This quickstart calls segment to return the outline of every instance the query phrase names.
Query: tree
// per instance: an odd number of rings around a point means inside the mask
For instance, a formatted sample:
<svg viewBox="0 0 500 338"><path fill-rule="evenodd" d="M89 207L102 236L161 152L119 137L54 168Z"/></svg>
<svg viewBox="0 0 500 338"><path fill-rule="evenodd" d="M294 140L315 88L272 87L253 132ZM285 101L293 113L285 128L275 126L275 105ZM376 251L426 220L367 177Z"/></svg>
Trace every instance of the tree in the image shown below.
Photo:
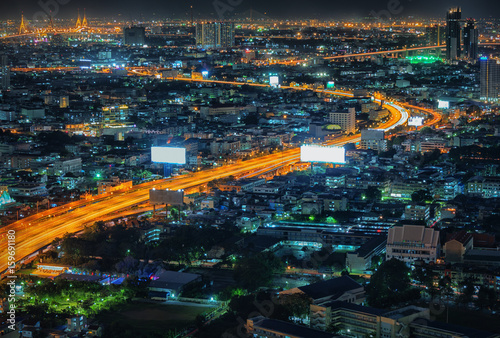
<svg viewBox="0 0 500 338"><path fill-rule="evenodd" d="M234 269L234 279L239 285L249 290L254 290L260 287L269 285L272 280L275 273L283 272L284 268L284 265L278 257L271 253L267 252L265 253L260 253L254 256L241 259L236 265Z"/></svg>
<svg viewBox="0 0 500 338"><path fill-rule="evenodd" d="M291 294L280 296L280 302L282 306L286 309L290 316L296 317L301 319L305 318L309 315L310 309L310 305L312 301L307 295L300 293Z"/></svg>
<svg viewBox="0 0 500 338"><path fill-rule="evenodd" d="M381 264L377 270L372 276L366 289L367 295L367 300L370 306L384 308L389 307L398 303L399 303L402 297L410 288L409 268L404 262L394 258Z"/></svg>
<svg viewBox="0 0 500 338"><path fill-rule="evenodd" d="M115 268L117 272L124 273L134 273L137 269L139 261L130 256L126 256L126 257L115 265Z"/></svg>
<svg viewBox="0 0 500 338"><path fill-rule="evenodd" d="M431 201L432 199L432 197L429 191L430 190L424 189L426 190L419 190L414 192L411 196L412 202L417 203L423 203L427 201Z"/></svg>
<svg viewBox="0 0 500 338"><path fill-rule="evenodd" d="M366 190L365 195L366 199L373 202L377 202L381 200L382 196L382 192L376 187L371 186Z"/></svg>
<svg viewBox="0 0 500 338"><path fill-rule="evenodd" d="M433 129L429 127L425 126L427 127L424 127L420 129L420 133L423 135L428 135L433 134Z"/></svg>
<svg viewBox="0 0 500 338"><path fill-rule="evenodd" d="M460 284L460 295L458 299L459 303L464 305L465 306L466 306L473 301L474 289L474 284L472 279L471 278L467 278L462 282Z"/></svg>
<svg viewBox="0 0 500 338"><path fill-rule="evenodd" d="M435 272L428 266L416 266L412 274L413 279L415 279L420 286L425 286L428 293L433 297L438 293L438 289L436 287L434 283L438 276L436 272Z"/></svg>
<svg viewBox="0 0 500 338"><path fill-rule="evenodd" d="M495 290L484 286L481 286L478 292L476 302L475 300L476 305L482 309L485 308L490 308L494 306L496 302L497 297Z"/></svg>

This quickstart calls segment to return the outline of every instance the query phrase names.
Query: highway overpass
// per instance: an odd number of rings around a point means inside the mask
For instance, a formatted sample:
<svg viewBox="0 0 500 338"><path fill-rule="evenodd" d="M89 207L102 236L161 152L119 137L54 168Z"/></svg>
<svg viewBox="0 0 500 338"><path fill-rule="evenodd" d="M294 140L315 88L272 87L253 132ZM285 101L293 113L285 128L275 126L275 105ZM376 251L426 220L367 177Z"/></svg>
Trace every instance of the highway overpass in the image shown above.
<svg viewBox="0 0 500 338"><path fill-rule="evenodd" d="M212 169L175 177L137 185L127 191L103 196L95 196L89 199L74 202L33 215L6 226L0 229L1 244L0 249L0 271L4 271L7 267L7 233L11 230L15 231L16 262L49 244L57 237L61 237L68 233L74 233L82 230L86 224L91 224L96 220L117 213L134 205L146 202L149 198L149 190L154 187L158 189L169 189L173 190L188 189L205 184L213 180L231 176L237 176L251 172L279 166L285 163L292 163L300 159L300 148L296 148L283 151L279 156L273 154ZM386 103L385 107L391 112L390 119L379 128L389 130L405 123L409 117L407 109L395 103ZM327 144L340 146L348 143L360 141L360 133L332 141ZM341 96L352 97L352 93L346 92L323 90L317 90L326 94ZM236 85L246 85L246 83L215 81L207 80L203 82L212 82ZM253 84L264 87L269 85Z"/></svg>

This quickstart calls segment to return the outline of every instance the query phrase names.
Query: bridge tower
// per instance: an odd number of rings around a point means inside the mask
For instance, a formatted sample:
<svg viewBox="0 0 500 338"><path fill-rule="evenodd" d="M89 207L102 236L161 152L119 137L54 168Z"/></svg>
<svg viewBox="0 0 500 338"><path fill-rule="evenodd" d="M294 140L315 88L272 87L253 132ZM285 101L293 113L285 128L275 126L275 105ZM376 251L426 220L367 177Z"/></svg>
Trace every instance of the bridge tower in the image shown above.
<svg viewBox="0 0 500 338"><path fill-rule="evenodd" d="M24 20L24 16L22 12L22 17L19 29L19 34L22 34L27 33L28 30L26 26Z"/></svg>
<svg viewBox="0 0 500 338"><path fill-rule="evenodd" d="M81 21L79 7L78 10L78 14L77 21L75 27L76 29L77 27L77 29L81 27L82 23Z"/></svg>
<svg viewBox="0 0 500 338"><path fill-rule="evenodd" d="M88 25L87 19L86 16L86 10L84 7L84 14L81 26L83 27L87 27Z"/></svg>
<svg viewBox="0 0 500 338"><path fill-rule="evenodd" d="M55 27L54 25L52 13L50 13L50 20L48 26L47 31L51 32L55 31Z"/></svg>

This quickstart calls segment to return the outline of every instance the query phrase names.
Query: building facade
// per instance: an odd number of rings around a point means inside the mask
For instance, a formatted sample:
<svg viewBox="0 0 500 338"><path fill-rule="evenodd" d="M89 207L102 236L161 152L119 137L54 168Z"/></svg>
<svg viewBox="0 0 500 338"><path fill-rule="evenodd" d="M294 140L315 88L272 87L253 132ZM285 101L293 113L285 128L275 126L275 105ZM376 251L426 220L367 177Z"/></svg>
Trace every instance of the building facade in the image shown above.
<svg viewBox="0 0 500 338"><path fill-rule="evenodd" d="M471 19L467 19L466 24L463 31L464 47L464 57L472 61L477 59L478 57L479 32L477 28L475 20Z"/></svg>
<svg viewBox="0 0 500 338"><path fill-rule="evenodd" d="M361 149L369 149L377 151L387 151L387 142L384 138L384 130L367 129L369 130L361 130Z"/></svg>
<svg viewBox="0 0 500 338"><path fill-rule="evenodd" d="M446 19L447 23L446 30L446 56L448 60L455 60L461 57L461 8L457 7L458 8L451 8L447 13Z"/></svg>
<svg viewBox="0 0 500 338"><path fill-rule="evenodd" d="M480 58L480 96L481 100L493 102L497 102L500 98L500 59L496 58L488 57L485 56Z"/></svg>
<svg viewBox="0 0 500 338"><path fill-rule="evenodd" d="M132 45L141 46L145 44L145 28L143 27L127 27L123 29L124 39L124 44L127 45Z"/></svg>
<svg viewBox="0 0 500 338"><path fill-rule="evenodd" d="M329 122L336 125L340 126L343 131L348 134L356 132L355 115L355 108L349 108L348 111L333 112L329 113Z"/></svg>
<svg viewBox="0 0 500 338"><path fill-rule="evenodd" d="M234 23L218 22L209 22L207 23L196 24L196 45L203 48L223 48L230 47L234 46Z"/></svg>
<svg viewBox="0 0 500 338"><path fill-rule="evenodd" d="M393 258L403 261L407 263L412 263L416 261L435 262L440 254L440 246L439 231L419 225L405 225L403 226L397 226L389 229L388 238L386 248L386 259L389 260Z"/></svg>

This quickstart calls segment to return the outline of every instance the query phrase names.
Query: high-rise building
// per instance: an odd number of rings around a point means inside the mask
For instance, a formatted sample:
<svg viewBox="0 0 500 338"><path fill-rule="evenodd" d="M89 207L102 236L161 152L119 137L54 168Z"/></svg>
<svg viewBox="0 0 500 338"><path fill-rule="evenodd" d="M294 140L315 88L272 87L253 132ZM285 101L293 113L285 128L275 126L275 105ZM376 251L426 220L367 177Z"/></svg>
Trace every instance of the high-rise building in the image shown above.
<svg viewBox="0 0 500 338"><path fill-rule="evenodd" d="M340 126L343 131L348 134L350 133L354 133L356 129L355 120L355 108L350 108L346 111L333 112L329 113L329 122L336 125Z"/></svg>
<svg viewBox="0 0 500 338"><path fill-rule="evenodd" d="M196 25L196 45L205 48L219 48L232 47L234 44L234 23L216 22L212 22L210 23L202 23Z"/></svg>
<svg viewBox="0 0 500 338"><path fill-rule="evenodd" d="M428 41L429 45L442 45L445 43L446 37L446 32L445 27L439 26L440 25L435 25L427 28L427 33Z"/></svg>
<svg viewBox="0 0 500 338"><path fill-rule="evenodd" d="M10 72L8 56L3 54L0 58L1 68L1 89L4 90L9 90L10 88Z"/></svg>
<svg viewBox="0 0 500 338"><path fill-rule="evenodd" d="M446 31L446 48L447 56L446 54L448 60L455 60L461 57L461 8L457 7L458 8L452 8L447 12L447 16L446 18L447 22Z"/></svg>
<svg viewBox="0 0 500 338"><path fill-rule="evenodd" d="M476 60L478 57L478 53L479 33L476 24L475 20L471 19L467 19L466 24L463 31L464 47L464 55L467 59L472 60Z"/></svg>
<svg viewBox="0 0 500 338"><path fill-rule="evenodd" d="M143 27L127 27L123 29L124 39L124 44L127 45L132 45L141 46L145 44L145 28Z"/></svg>
<svg viewBox="0 0 500 338"><path fill-rule="evenodd" d="M481 100L497 102L500 98L500 58L486 57L480 57L480 82Z"/></svg>

